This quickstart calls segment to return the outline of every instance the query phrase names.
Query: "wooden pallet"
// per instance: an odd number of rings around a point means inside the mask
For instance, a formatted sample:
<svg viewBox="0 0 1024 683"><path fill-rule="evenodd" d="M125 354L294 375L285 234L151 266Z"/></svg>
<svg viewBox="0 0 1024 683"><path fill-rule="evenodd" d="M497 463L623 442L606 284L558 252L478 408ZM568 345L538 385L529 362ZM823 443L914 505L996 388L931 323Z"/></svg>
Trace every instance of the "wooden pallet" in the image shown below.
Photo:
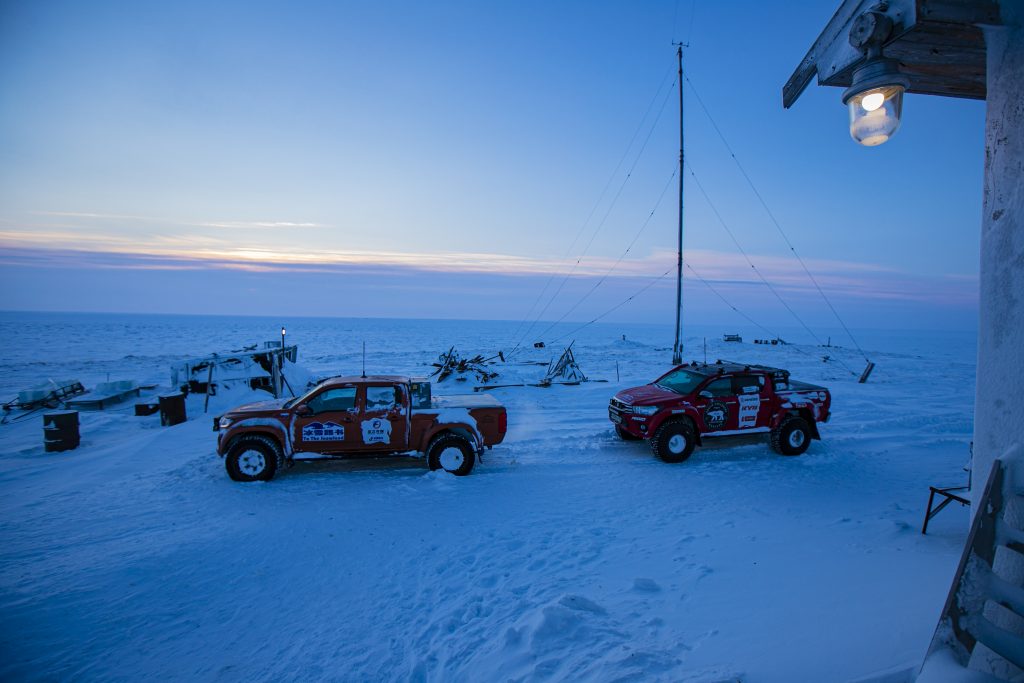
<svg viewBox="0 0 1024 683"><path fill-rule="evenodd" d="M120 403L132 396L139 397L141 389L139 386L126 387L116 389L112 389L100 392L93 392L67 402L67 407L71 409L86 410L102 410L109 406Z"/></svg>

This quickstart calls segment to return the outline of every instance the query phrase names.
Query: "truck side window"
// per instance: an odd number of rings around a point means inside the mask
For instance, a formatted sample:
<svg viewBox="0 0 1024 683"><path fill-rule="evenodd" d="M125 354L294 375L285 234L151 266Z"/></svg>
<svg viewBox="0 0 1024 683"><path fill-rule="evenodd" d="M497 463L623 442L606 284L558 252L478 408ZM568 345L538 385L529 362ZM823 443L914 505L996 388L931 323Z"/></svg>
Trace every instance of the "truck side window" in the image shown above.
<svg viewBox="0 0 1024 683"><path fill-rule="evenodd" d="M713 397L725 397L734 395L732 388L732 378L721 378L713 381L705 386L704 391L710 392Z"/></svg>
<svg viewBox="0 0 1024 683"><path fill-rule="evenodd" d="M366 386L366 411L372 411L389 410L395 406L397 393L395 386Z"/></svg>
<svg viewBox="0 0 1024 683"><path fill-rule="evenodd" d="M342 387L329 389L319 394L308 402L307 404L314 413L344 411L352 409L355 405L356 387Z"/></svg>
<svg viewBox="0 0 1024 683"><path fill-rule="evenodd" d="M764 377L757 375L737 375L732 379L734 393L737 395L760 393L764 387L765 381Z"/></svg>

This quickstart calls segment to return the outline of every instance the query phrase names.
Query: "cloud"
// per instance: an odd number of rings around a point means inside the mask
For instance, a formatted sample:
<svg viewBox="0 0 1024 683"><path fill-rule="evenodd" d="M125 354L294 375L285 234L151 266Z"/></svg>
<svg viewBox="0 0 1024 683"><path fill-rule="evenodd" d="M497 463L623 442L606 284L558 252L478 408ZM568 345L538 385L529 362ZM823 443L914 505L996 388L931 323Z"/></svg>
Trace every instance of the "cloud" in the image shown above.
<svg viewBox="0 0 1024 683"><path fill-rule="evenodd" d="M481 274L515 278L529 276L557 277L568 273L572 265L557 260L484 253L444 253L422 254L392 252L338 251L313 252L224 246L220 241L182 236L165 237L141 248L115 236L92 235L77 249L51 249L43 244L64 242L60 233L33 234L39 239L29 240L25 234L0 231L0 264L42 267L69 267L85 269L212 271L239 271L269 273L353 273L413 274L418 273ZM921 276L867 264L825 260L807 262L820 286L831 297L957 305L973 305L977 300L977 278L960 275ZM737 306L752 296L774 296L740 255L695 249L686 253L688 288L710 288ZM813 284L797 263L778 257L752 256L762 275L784 301L820 299ZM657 251L644 258L621 262L604 286L611 287L611 280L645 282L674 268L675 254ZM596 283L616 261L596 258L574 271L572 280Z"/></svg>
<svg viewBox="0 0 1024 683"><path fill-rule="evenodd" d="M179 221L163 217L146 216L126 214L86 212L56 211L33 211L33 215L104 221L158 223L172 225L236 230L241 229L281 229L304 228L326 228L331 226L322 223L272 220L250 221L237 221L233 220L221 221Z"/></svg>
<svg viewBox="0 0 1024 683"><path fill-rule="evenodd" d="M81 212L59 211L33 211L32 214L37 215L71 218L82 218L112 220L151 221L157 221L162 219L144 216L104 213Z"/></svg>
<svg viewBox="0 0 1024 683"><path fill-rule="evenodd" d="M272 273L341 273L345 272L482 274L518 278L526 277L569 278L593 288L582 298L599 297L616 282L645 281L675 268L676 252L664 248L626 259L591 255L581 260L493 253L448 251L418 252L312 247L291 239L279 239L279 232L330 227L316 222L283 220L237 221L209 220L177 224L158 217L99 212L39 211L34 214L68 220L28 225L2 219L5 229L0 230L0 262L50 267L60 264L88 269L172 271L209 270ZM974 305L979 294L976 275L919 275L861 262L821 259L805 261L813 276L813 281L793 257L751 254L755 270L741 253L706 250L685 251L687 288L709 288L732 305L754 295L787 302L812 297L820 304L819 287L830 297L855 298L864 301L897 301ZM151 225L144 232L136 229L139 222ZM238 232L253 229L241 240Z"/></svg>
<svg viewBox="0 0 1024 683"><path fill-rule="evenodd" d="M305 228L324 228L331 227L325 224L310 222L265 221L227 221L225 222L211 222L193 223L187 224L192 226L232 229L259 229L263 228L272 229Z"/></svg>
<svg viewBox="0 0 1024 683"><path fill-rule="evenodd" d="M158 217L96 212L40 211L35 214L71 219L72 225L58 224L22 226L4 220L8 227L0 232L0 247L11 249L54 249L58 244L84 262L99 268L199 269L206 268L260 272L333 272L352 267L458 273L470 273L556 277L570 275L575 279L650 278L674 266L677 256L673 250L656 250L626 259L592 256L581 260L493 253L445 251L419 252L343 249L328 245L312 247L290 239L279 239L278 231L330 227L316 222L283 220L249 221L205 221L171 224ZM977 276L913 275L868 263L819 259L805 261L817 283L829 296L855 294L862 298L931 301L943 298L955 303L977 299ZM740 253L705 250L686 250L687 278L692 279L693 271L710 286L745 292L768 289L765 279L781 298L809 292L817 296L815 283L793 257L750 254L755 270ZM130 225L111 225L108 221L161 223L144 232L124 230ZM113 260L88 257L87 251L124 255L115 267ZM254 232L240 239L237 233L253 228Z"/></svg>

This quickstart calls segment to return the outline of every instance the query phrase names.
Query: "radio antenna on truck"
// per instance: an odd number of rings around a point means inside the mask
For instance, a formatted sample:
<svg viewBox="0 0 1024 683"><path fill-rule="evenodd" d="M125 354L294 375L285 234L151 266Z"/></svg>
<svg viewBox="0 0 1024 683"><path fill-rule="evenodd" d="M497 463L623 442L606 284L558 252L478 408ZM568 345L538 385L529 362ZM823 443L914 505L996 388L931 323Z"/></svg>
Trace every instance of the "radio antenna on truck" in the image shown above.
<svg viewBox="0 0 1024 683"><path fill-rule="evenodd" d="M366 377L365 367L366 355L366 345L364 340L362 344L362 374L361 376L364 380Z"/></svg>

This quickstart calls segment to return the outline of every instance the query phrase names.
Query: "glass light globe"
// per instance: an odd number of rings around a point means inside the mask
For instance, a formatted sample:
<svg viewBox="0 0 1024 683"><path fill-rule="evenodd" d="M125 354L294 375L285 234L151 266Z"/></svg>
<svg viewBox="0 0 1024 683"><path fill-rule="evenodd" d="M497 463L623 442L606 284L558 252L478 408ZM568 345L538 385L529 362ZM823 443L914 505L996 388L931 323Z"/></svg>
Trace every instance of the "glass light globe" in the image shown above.
<svg viewBox="0 0 1024 683"><path fill-rule="evenodd" d="M879 92L873 92L864 96L861 102L861 104L867 112L871 112L877 110L884 102L885 97L883 93Z"/></svg>
<svg viewBox="0 0 1024 683"><path fill-rule="evenodd" d="M901 121L902 103L904 88L899 85L874 88L852 96L847 101L850 119L850 134L855 141L865 146L877 146L889 140L898 129Z"/></svg>

